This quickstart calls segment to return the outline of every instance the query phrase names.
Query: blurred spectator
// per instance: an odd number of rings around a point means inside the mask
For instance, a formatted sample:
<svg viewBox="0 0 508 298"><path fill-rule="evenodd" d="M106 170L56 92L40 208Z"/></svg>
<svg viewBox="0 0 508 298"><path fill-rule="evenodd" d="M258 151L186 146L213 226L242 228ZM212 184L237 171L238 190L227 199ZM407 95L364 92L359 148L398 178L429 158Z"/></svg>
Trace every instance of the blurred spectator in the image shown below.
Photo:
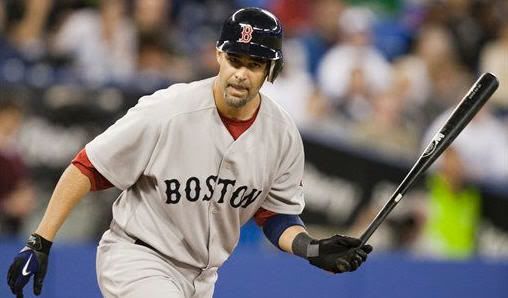
<svg viewBox="0 0 508 298"><path fill-rule="evenodd" d="M337 24L337 20L344 8L344 5L341 0L314 0L310 8L310 16L309 27L307 31L301 32L298 35L305 51L307 68L313 79L317 79L317 72L319 64L326 52L338 41L340 36Z"/></svg>
<svg viewBox="0 0 508 298"><path fill-rule="evenodd" d="M365 8L349 8L341 14L339 21L340 29L344 34L345 40L335 46L324 56L319 65L318 72L318 83L323 93L338 109L343 114L354 121L359 121L371 116L373 95L387 90L391 82L391 67L387 60L373 47L371 37L371 27L374 20L374 16L371 11Z"/></svg>
<svg viewBox="0 0 508 298"><path fill-rule="evenodd" d="M100 1L100 11L89 8L77 10L69 15L57 32L54 45L55 54L66 56L71 56L74 60L77 72L88 82L93 83L124 82L129 79L135 70L136 50L135 28L132 21L126 14L125 0Z"/></svg>
<svg viewBox="0 0 508 298"><path fill-rule="evenodd" d="M404 107L401 107L406 119L411 126L415 128L415 136L419 139L426 124L426 116L422 112L426 103L430 96L432 84L428 71L427 66L422 58L413 54L404 56L394 62L393 67L393 80L391 89L394 95L403 99L401 103Z"/></svg>
<svg viewBox="0 0 508 298"><path fill-rule="evenodd" d="M450 34L450 41L454 46L457 52L457 60L462 64L467 67L468 71L475 72L478 68L478 61L480 52L486 41L492 38L498 26L498 20L505 18L506 13L502 14L504 0L475 1L467 0L448 0L446 1L436 1L428 3L425 24L433 26L438 26L446 29Z"/></svg>
<svg viewBox="0 0 508 298"><path fill-rule="evenodd" d="M407 99L407 107L413 110L411 114L416 115L415 121L423 128L444 110L456 104L460 98L461 94L465 93L467 89L467 84L470 80L468 72L457 62L456 55L450 34L445 28L437 26L425 26L421 30L415 42L415 48L414 52L398 59L394 65L394 83Z"/></svg>
<svg viewBox="0 0 508 298"><path fill-rule="evenodd" d="M444 152L438 161L438 168L436 172L429 176L427 181L428 193L428 203L427 218L420 248L424 254L436 257L458 259L464 259L474 255L476 248L476 236L479 225L481 209L481 199L479 191L473 186L469 184L464 172L465 163L461 158L459 152L452 146Z"/></svg>
<svg viewBox="0 0 508 298"><path fill-rule="evenodd" d="M181 56L172 54L159 35L153 35L145 34L140 36L138 47L136 71L133 81L136 85L145 84L148 89L152 89L169 85L172 82L180 82L189 80L194 75L192 66L188 60ZM156 84L163 84L160 87ZM149 85L155 84L153 87Z"/></svg>
<svg viewBox="0 0 508 298"><path fill-rule="evenodd" d="M177 73L182 70L179 65L186 66L187 63L191 63L190 68L192 79L201 79L215 75L217 66L215 52L215 44L218 37L216 31L218 27L222 26L223 21L233 10L234 1L180 1L175 7L174 25L176 26L176 33L173 38L173 58L176 63L176 67L173 72ZM241 6L246 6L244 2Z"/></svg>
<svg viewBox="0 0 508 298"><path fill-rule="evenodd" d="M192 60L194 68L193 71L194 78L200 78L198 79L210 77L215 75L217 71L216 53L215 40L211 40L202 44L194 55L195 59Z"/></svg>
<svg viewBox="0 0 508 298"><path fill-rule="evenodd" d="M137 32L138 49L136 71L136 80L139 80L141 84L159 84L167 85L171 82L178 82L190 80L193 75L192 70L192 65L184 55L180 54L179 44L172 27L172 20L171 16L172 6L172 1L160 0L135 0L133 8L133 14ZM162 86L155 85L150 88L155 89Z"/></svg>
<svg viewBox="0 0 508 298"><path fill-rule="evenodd" d="M7 1L6 9L11 13L7 15L6 28L6 36L9 42L21 55L26 61L34 61L39 59L46 55L46 29L48 18L53 5L53 0L26 0L24 1Z"/></svg>
<svg viewBox="0 0 508 298"><path fill-rule="evenodd" d="M145 34L140 37L139 41L137 65L137 75L151 75L158 76L163 78L168 70L168 55L162 41L161 41L157 35L151 35Z"/></svg>
<svg viewBox="0 0 508 298"><path fill-rule="evenodd" d="M215 44L218 37L216 31L218 27L222 26L224 19L234 11L233 1L229 0L220 1L200 0L193 0L191 1L174 1L179 3L175 7L174 22L172 23L176 26L176 30L175 38L178 44L178 49L198 65L201 61L197 58L202 51L204 45Z"/></svg>
<svg viewBox="0 0 508 298"><path fill-rule="evenodd" d="M460 58L461 63L468 67L470 71L475 71L477 67L480 50L487 38L487 32L482 27L478 20L473 13L474 5L474 1L466 0L446 0L447 24L447 25L454 39L454 43ZM476 7L476 11L478 11L480 7Z"/></svg>
<svg viewBox="0 0 508 298"><path fill-rule="evenodd" d="M502 185L506 185L508 178L508 134L506 134L506 128L501 121L493 116L487 104L475 117L461 133L454 142L454 147L464 164L463 169L465 178L469 180L473 180L481 182L498 183ZM451 110L447 110L437 118L426 132L423 144L427 144L450 115Z"/></svg>
<svg viewBox="0 0 508 298"><path fill-rule="evenodd" d="M505 19L499 30L499 36L497 39L486 45L481 55L481 66L480 68L482 72L490 72L496 75L499 81L499 88L494 94L491 100L495 107L507 113L508 111L508 20Z"/></svg>
<svg viewBox="0 0 508 298"><path fill-rule="evenodd" d="M360 122L352 128L352 138L356 141L366 146L380 150L391 156L399 157L404 156L408 158L412 158L417 150L419 140L417 127L406 116L404 111L406 103L405 98L400 96L394 91L388 91L374 96L372 107L373 111L372 116Z"/></svg>
<svg viewBox="0 0 508 298"><path fill-rule="evenodd" d="M325 112L324 104L324 100L319 94L310 75L307 71L305 65L305 59L303 49L299 46L297 40L285 40L284 55L284 67L281 73L273 84L264 84L261 91L265 94L278 102L293 118L298 125L302 125L308 121L317 119Z"/></svg>
<svg viewBox="0 0 508 298"><path fill-rule="evenodd" d="M150 35L159 32L163 34L169 34L171 17L172 1L170 0L134 0L133 9L133 15L135 24L138 31L138 34L142 36L146 34Z"/></svg>
<svg viewBox="0 0 508 298"><path fill-rule="evenodd" d="M294 0L272 0L269 6L269 10L275 14L279 18L283 25L284 29L284 33L285 37L292 37L300 35L308 30L310 17L309 15L314 1L306 0L292 1Z"/></svg>
<svg viewBox="0 0 508 298"><path fill-rule="evenodd" d="M0 101L0 202L0 234L16 234L20 229L24 220L33 210L35 206L34 196L27 169L21 157L14 144L14 138L21 124L22 118L22 108L13 101L2 99Z"/></svg>

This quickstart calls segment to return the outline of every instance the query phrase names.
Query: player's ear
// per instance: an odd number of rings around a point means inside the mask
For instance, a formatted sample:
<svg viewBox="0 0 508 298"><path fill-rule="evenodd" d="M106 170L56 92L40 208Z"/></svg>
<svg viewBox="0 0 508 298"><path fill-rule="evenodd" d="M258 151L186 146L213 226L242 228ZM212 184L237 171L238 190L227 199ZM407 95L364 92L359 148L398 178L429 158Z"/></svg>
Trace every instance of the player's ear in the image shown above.
<svg viewBox="0 0 508 298"><path fill-rule="evenodd" d="M216 49L216 59L219 64L220 64L220 60L221 56L222 55L224 54L220 51Z"/></svg>

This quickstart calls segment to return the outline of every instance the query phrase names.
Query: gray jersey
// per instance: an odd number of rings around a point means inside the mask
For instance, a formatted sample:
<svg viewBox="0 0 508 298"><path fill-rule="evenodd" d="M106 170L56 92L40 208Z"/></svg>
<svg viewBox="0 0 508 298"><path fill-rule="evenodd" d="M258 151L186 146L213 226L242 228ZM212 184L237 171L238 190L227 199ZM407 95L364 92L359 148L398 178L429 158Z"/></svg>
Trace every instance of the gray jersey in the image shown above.
<svg viewBox="0 0 508 298"><path fill-rule="evenodd" d="M177 84L140 99L137 105L129 110L127 114L86 146L88 157L97 170L114 185L123 191L113 206L113 219L126 233L149 244L166 257L199 268L219 267L229 256L237 244L241 226L251 218L260 207L277 213L290 214L300 214L304 207L303 189L301 185L304 163L303 145L295 124L280 106L267 97L262 95L261 105L257 117L251 127L235 141L220 119L213 97L212 88L214 78L186 84Z"/></svg>

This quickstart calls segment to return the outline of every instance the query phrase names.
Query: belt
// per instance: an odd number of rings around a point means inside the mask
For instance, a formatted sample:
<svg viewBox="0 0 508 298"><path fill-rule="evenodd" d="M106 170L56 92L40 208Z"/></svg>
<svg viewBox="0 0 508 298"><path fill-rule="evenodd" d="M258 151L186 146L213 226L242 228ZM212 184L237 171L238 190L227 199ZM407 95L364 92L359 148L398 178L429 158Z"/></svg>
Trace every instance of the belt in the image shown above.
<svg viewBox="0 0 508 298"><path fill-rule="evenodd" d="M129 235L118 225L114 219L113 219L110 225L110 230L117 235L118 235L123 238L128 240L132 243L131 241L135 239L134 244L138 245L143 246L152 250L155 252L159 253L157 250L147 243L135 237Z"/></svg>
<svg viewBox="0 0 508 298"><path fill-rule="evenodd" d="M134 243L137 245L140 245L148 248L156 252L158 252L157 250L150 245L143 241L139 239L136 239Z"/></svg>

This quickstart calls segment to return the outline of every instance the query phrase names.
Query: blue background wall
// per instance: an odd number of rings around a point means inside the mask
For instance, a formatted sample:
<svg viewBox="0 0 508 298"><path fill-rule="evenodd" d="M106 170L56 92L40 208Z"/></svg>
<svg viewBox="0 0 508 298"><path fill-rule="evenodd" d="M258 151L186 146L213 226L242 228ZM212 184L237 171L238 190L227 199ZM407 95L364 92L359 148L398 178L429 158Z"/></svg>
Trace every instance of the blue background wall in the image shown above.
<svg viewBox="0 0 508 298"><path fill-rule="evenodd" d="M508 262L488 262L484 260L475 260L461 263L421 261L409 258L401 254L374 254L360 270L352 274L334 275L323 272L306 264L304 260L271 250L258 245L241 244L221 270L214 297L226 298L273 297L342 297L367 298L384 297L397 298L459 297L463 298L474 297L508 297ZM51 254L48 274L41 297L62 298L86 298L101 297L95 278L95 244L56 244ZM0 297L11 297L5 281L5 276L13 255L21 247L22 242L2 239L0 243ZM30 284L30 292L26 291L25 297L33 297Z"/></svg>

